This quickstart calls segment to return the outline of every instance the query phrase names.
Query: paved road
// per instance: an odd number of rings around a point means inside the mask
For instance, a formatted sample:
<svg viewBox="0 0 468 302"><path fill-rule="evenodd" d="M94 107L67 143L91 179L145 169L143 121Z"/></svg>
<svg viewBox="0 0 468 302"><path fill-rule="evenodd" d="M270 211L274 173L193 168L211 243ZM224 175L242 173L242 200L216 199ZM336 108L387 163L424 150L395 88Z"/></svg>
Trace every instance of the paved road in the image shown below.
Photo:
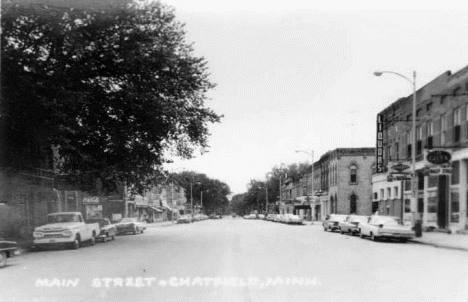
<svg viewBox="0 0 468 302"><path fill-rule="evenodd" d="M0 301L152 301L373 301L468 301L468 252L447 250L411 243L375 242L323 231L318 225L290 226L270 222L227 218L222 220L210 220L190 224L148 229L144 234L119 236L116 241L99 244L77 250L58 250L29 253L17 258L10 259L8 266L0 270Z"/></svg>

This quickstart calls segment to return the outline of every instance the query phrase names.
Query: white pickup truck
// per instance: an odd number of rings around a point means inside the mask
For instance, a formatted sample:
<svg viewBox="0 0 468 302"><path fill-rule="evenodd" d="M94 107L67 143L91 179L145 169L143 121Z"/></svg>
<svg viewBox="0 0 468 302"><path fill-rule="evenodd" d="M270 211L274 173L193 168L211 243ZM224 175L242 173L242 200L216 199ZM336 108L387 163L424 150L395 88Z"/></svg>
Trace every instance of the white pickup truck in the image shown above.
<svg viewBox="0 0 468 302"><path fill-rule="evenodd" d="M95 238L100 234L100 228L98 223L92 223L86 224L80 212L59 212L50 214L47 217L49 223L40 227L36 227L32 237L34 237L33 242L35 247L37 248L54 245L67 245L74 249L78 249L83 242L87 242L91 245L95 245Z"/></svg>

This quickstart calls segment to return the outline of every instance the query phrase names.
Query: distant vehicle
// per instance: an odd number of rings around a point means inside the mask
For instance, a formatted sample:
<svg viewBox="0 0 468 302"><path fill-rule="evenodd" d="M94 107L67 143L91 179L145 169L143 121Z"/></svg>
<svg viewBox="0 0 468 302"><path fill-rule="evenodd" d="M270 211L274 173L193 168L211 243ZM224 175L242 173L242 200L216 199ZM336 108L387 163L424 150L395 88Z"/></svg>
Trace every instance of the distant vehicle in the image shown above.
<svg viewBox="0 0 468 302"><path fill-rule="evenodd" d="M101 231L98 223L85 223L83 218L81 212L59 212L47 215L48 224L35 228L33 235L34 239L33 240L34 247L38 248L46 246L59 245L68 245L74 249L78 249L83 242L87 242L91 245L95 245L95 239Z"/></svg>
<svg viewBox="0 0 468 302"><path fill-rule="evenodd" d="M246 219L257 219L257 215L255 214L247 214L249 215L244 215L243 218Z"/></svg>
<svg viewBox="0 0 468 302"><path fill-rule="evenodd" d="M355 215L350 215L348 216L347 216L346 220L339 222L339 224L338 228L341 234L345 233L349 233L352 235L359 234L359 229L358 227L360 223L365 222L367 221L368 217L369 216Z"/></svg>
<svg viewBox="0 0 468 302"><path fill-rule="evenodd" d="M291 214L286 214L284 219L285 223L290 224L303 224L303 219L297 215Z"/></svg>
<svg viewBox="0 0 468 302"><path fill-rule="evenodd" d="M258 219L265 219L265 215L263 214L258 214Z"/></svg>
<svg viewBox="0 0 468 302"><path fill-rule="evenodd" d="M410 226L403 225L399 217L391 216L384 216L374 215L369 217L367 221L359 224L360 236L362 238L368 236L374 241L381 239L397 239L403 243L410 239L415 238L415 233Z"/></svg>
<svg viewBox="0 0 468 302"><path fill-rule="evenodd" d="M124 234L131 233L135 235L139 233L143 233L143 232L146 228L146 223L144 224L141 222L136 218L122 218L119 223L116 224L117 230L118 235Z"/></svg>
<svg viewBox="0 0 468 302"><path fill-rule="evenodd" d="M189 215L184 215L180 216L177 220L177 223L191 223L192 221L192 217Z"/></svg>
<svg viewBox="0 0 468 302"><path fill-rule="evenodd" d="M281 222L281 215L279 214L275 214L273 220L275 222Z"/></svg>
<svg viewBox="0 0 468 302"><path fill-rule="evenodd" d="M265 219L268 221L273 221L273 220L275 216L275 214L268 214Z"/></svg>
<svg viewBox="0 0 468 302"><path fill-rule="evenodd" d="M100 228L100 232L98 236L97 235L96 240L101 240L105 242L109 240L115 240L115 236L117 235L117 227L111 223L109 219L105 218L93 218L95 219L90 219L86 222L89 223L98 223Z"/></svg>
<svg viewBox="0 0 468 302"><path fill-rule="evenodd" d="M347 216L348 215L331 214L326 216L325 220L322 224L324 231L325 231L329 230L333 232L333 231L337 230L339 226L339 222L341 222L345 220Z"/></svg>
<svg viewBox="0 0 468 302"><path fill-rule="evenodd" d="M11 258L20 254L18 250L17 242L11 241L5 241L1 239L0 240L0 268L4 267L6 264L8 258Z"/></svg>

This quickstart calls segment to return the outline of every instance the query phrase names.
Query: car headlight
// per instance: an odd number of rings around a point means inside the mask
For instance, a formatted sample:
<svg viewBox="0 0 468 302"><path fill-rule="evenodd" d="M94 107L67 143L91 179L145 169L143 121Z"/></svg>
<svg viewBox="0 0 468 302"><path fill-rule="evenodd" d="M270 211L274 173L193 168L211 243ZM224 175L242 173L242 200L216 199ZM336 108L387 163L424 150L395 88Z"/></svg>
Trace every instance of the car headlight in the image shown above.
<svg viewBox="0 0 468 302"><path fill-rule="evenodd" d="M44 237L44 234L41 232L36 231L36 232L33 233L33 236L37 238Z"/></svg>
<svg viewBox="0 0 468 302"><path fill-rule="evenodd" d="M68 237L72 236L72 232L70 230L66 230L62 232L62 235Z"/></svg>

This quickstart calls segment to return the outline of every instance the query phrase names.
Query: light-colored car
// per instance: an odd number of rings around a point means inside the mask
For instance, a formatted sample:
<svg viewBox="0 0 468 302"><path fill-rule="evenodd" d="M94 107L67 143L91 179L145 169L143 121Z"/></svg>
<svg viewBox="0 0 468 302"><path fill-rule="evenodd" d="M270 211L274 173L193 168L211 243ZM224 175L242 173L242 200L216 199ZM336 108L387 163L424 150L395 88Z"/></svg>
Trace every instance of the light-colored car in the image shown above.
<svg viewBox="0 0 468 302"><path fill-rule="evenodd" d="M291 214L286 214L285 217L284 222L288 224L303 224L303 219L297 215Z"/></svg>
<svg viewBox="0 0 468 302"><path fill-rule="evenodd" d="M328 214L322 224L324 231L328 231L329 230L333 232L333 231L338 230L339 224L339 222L341 222L345 220L347 216L347 215L334 214L330 214L329 216Z"/></svg>
<svg viewBox="0 0 468 302"><path fill-rule="evenodd" d="M191 223L192 221L192 217L189 215L184 215L180 216L177 220L177 223Z"/></svg>
<svg viewBox="0 0 468 302"><path fill-rule="evenodd" d="M123 218L117 223L116 224L118 234L124 234L131 233L135 235L139 233L143 233L144 229L146 229L146 225L141 222L136 218Z"/></svg>
<svg viewBox="0 0 468 302"><path fill-rule="evenodd" d="M359 225L360 237L363 238L368 236L374 241L381 239L397 239L401 242L405 242L409 239L415 238L415 233L410 226L403 225L399 217L391 216L384 216L374 215L369 217L367 222L360 223Z"/></svg>
<svg viewBox="0 0 468 302"><path fill-rule="evenodd" d="M96 240L101 240L105 242L109 240L115 240L115 236L117 235L117 227L111 223L109 219L105 218L95 218L87 220L87 223L98 223L100 228L100 232L98 236L97 235Z"/></svg>
<svg viewBox="0 0 468 302"><path fill-rule="evenodd" d="M265 215L263 214L258 214L258 219L260 219L264 220L265 219Z"/></svg>
<svg viewBox="0 0 468 302"><path fill-rule="evenodd" d="M273 221L275 216L275 214L268 214L265 219L268 221Z"/></svg>
<svg viewBox="0 0 468 302"><path fill-rule="evenodd" d="M55 213L47 214L48 224L35 228L33 235L33 243L35 248L57 245L68 245L74 249L78 249L83 242L87 242L91 245L95 245L95 239L100 232L99 223L85 223L81 212L59 212Z"/></svg>
<svg viewBox="0 0 468 302"><path fill-rule="evenodd" d="M274 218L273 219L274 222L281 222L281 217L282 219L281 214L275 214Z"/></svg>
<svg viewBox="0 0 468 302"><path fill-rule="evenodd" d="M347 216L346 220L339 222L338 229L339 230L341 234L348 233L352 235L359 234L359 224L363 222L367 222L368 216L356 215L350 215L348 216Z"/></svg>

